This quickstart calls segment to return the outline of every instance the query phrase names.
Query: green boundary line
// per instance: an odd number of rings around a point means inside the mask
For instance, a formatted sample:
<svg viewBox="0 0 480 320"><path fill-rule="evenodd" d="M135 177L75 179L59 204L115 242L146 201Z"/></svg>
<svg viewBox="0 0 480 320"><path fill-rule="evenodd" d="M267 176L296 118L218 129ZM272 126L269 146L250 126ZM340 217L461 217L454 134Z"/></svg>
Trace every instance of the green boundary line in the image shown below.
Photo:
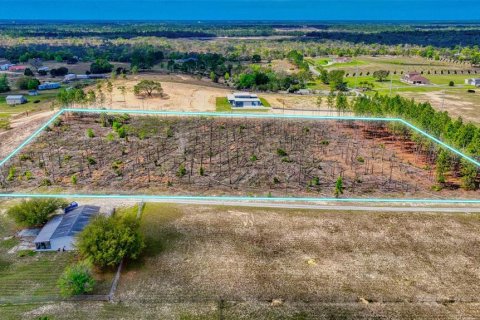
<svg viewBox="0 0 480 320"><path fill-rule="evenodd" d="M81 109L67 108L61 110L53 115L53 117L37 130L0 162L0 167L2 166L19 152L60 116L65 112L106 113L138 114L151 115L180 116L230 117L235 118L267 118L290 119L321 120L341 120L346 121L350 120L369 121L399 122L430 139L436 143L479 167L480 167L480 162L443 142L417 127L402 119L398 118L365 117L349 116L311 116L299 115L244 113L192 112L161 111L106 109ZM51 194L7 193L0 193L0 198L51 198L55 197L62 198L99 198L122 199L159 200L200 200L217 201L221 203L223 201L246 201L250 200L265 201L285 201L308 202L320 202L324 201L333 202L380 202L391 203L395 202L400 203L480 203L480 199L412 199L390 198L386 199L378 198L323 198L301 197L249 197L227 196L184 196L150 195L108 194Z"/></svg>

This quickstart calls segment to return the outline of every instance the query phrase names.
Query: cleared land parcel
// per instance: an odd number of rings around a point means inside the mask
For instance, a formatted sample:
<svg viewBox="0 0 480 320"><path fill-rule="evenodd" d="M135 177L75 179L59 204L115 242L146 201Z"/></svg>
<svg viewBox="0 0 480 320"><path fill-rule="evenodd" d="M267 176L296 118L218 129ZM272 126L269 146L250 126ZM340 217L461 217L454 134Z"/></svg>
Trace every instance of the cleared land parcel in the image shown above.
<svg viewBox="0 0 480 320"><path fill-rule="evenodd" d="M381 121L346 121L269 118L201 117L139 116L69 112L63 114L36 139L2 167L1 185L5 193L22 191L52 193L62 190L67 193L125 193L175 195L231 195L331 197L336 189L338 197L431 197L434 180L434 156L430 149L412 141L410 131L398 124ZM446 173L446 187L434 195L452 198L459 197L476 198L479 192L459 190L459 173L454 169Z"/></svg>

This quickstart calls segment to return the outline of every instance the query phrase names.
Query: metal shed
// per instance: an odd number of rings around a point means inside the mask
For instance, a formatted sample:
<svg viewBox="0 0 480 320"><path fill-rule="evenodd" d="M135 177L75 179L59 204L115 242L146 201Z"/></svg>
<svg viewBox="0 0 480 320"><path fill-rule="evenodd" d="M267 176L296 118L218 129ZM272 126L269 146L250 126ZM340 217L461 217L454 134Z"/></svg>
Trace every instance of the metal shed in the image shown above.
<svg viewBox="0 0 480 320"><path fill-rule="evenodd" d="M34 241L37 252L39 251L75 250L75 236L87 226L93 216L97 215L99 213L100 207L94 206L80 206L67 213L54 216L42 229Z"/></svg>
<svg viewBox="0 0 480 320"><path fill-rule="evenodd" d="M23 104L27 102L28 102L26 98L22 95L10 95L6 97L6 101L8 105L14 105Z"/></svg>

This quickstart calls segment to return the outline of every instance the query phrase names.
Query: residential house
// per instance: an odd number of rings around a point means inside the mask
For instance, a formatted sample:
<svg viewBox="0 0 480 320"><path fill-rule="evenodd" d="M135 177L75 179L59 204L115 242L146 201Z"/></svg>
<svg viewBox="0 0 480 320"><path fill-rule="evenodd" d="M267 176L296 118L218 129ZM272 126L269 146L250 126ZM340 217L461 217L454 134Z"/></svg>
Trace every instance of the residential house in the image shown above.
<svg viewBox="0 0 480 320"><path fill-rule="evenodd" d="M9 105L17 105L26 103L29 101L22 95L10 95L6 97L6 103Z"/></svg>
<svg viewBox="0 0 480 320"><path fill-rule="evenodd" d="M13 65L8 68L8 71L15 72L24 72L27 67L28 66L20 65Z"/></svg>
<svg viewBox="0 0 480 320"><path fill-rule="evenodd" d="M333 59L333 62L336 63L346 63L351 62L351 58L349 57L337 57Z"/></svg>
<svg viewBox="0 0 480 320"><path fill-rule="evenodd" d="M423 85L430 84L430 82L427 78L423 77L420 73L416 72L410 72L412 73L407 73L402 76L401 81L405 83L416 85Z"/></svg>
<svg viewBox="0 0 480 320"><path fill-rule="evenodd" d="M60 83L54 82L46 82L38 86L38 90L51 90L60 88Z"/></svg>
<svg viewBox="0 0 480 320"><path fill-rule="evenodd" d="M3 64L1 64L0 67L0 71L8 71L11 66L12 68L13 64L7 63Z"/></svg>
<svg viewBox="0 0 480 320"><path fill-rule="evenodd" d="M70 250L75 250L75 245L76 237L89 223L93 217L99 214L100 208L101 207L85 205L72 208L71 210L63 214L55 215L42 229L34 241L35 246L37 251L47 251Z"/></svg>
<svg viewBox="0 0 480 320"><path fill-rule="evenodd" d="M465 80L465 84L480 87L480 78L470 78Z"/></svg>
<svg viewBox="0 0 480 320"><path fill-rule="evenodd" d="M262 102L261 101L256 94L237 92L226 96L230 104L234 107L258 107L263 106Z"/></svg>

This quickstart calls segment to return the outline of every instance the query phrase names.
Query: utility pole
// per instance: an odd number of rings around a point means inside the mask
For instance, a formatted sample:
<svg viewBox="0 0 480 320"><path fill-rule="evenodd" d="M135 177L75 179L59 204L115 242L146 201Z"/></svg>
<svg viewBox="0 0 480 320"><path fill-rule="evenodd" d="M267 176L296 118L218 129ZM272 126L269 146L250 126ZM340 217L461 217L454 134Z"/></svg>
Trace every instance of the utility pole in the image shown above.
<svg viewBox="0 0 480 320"><path fill-rule="evenodd" d="M392 94L392 90L393 80L392 73L390 73L390 91L389 96L393 95Z"/></svg>
<svg viewBox="0 0 480 320"><path fill-rule="evenodd" d="M356 91L357 87L358 71L358 66L356 66L355 77L354 88Z"/></svg>
<svg viewBox="0 0 480 320"><path fill-rule="evenodd" d="M442 93L442 103L441 108L442 112L444 110L445 100L445 90L443 90Z"/></svg>

